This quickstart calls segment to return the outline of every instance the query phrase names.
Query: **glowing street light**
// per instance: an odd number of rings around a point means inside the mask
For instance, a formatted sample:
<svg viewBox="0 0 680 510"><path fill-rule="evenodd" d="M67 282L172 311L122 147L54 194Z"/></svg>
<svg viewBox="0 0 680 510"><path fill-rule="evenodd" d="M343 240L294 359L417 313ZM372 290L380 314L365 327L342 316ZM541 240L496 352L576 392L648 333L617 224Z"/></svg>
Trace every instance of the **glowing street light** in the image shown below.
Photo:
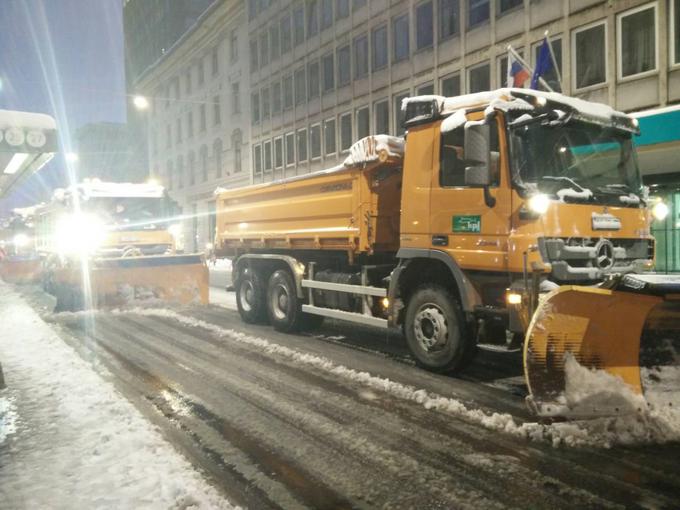
<svg viewBox="0 0 680 510"><path fill-rule="evenodd" d="M79 159L79 157L77 153L73 152L69 152L65 154L65 158L67 162L74 163L78 161Z"/></svg>
<svg viewBox="0 0 680 510"><path fill-rule="evenodd" d="M145 110L149 108L149 102L146 97L139 95L137 95L133 97L133 103L136 109L141 110Z"/></svg>

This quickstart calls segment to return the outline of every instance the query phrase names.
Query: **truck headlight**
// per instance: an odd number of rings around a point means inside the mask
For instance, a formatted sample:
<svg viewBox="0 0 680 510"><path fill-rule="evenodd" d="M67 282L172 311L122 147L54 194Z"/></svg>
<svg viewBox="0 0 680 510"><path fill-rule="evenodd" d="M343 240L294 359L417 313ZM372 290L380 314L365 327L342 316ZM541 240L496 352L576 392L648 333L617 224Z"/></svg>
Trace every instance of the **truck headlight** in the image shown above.
<svg viewBox="0 0 680 510"><path fill-rule="evenodd" d="M99 218L93 215L80 213L65 216L58 222L56 232L56 242L58 251L63 254L69 254L88 255L93 253L104 243L106 236L106 226Z"/></svg>
<svg viewBox="0 0 680 510"><path fill-rule="evenodd" d="M13 243L17 248L21 248L27 246L29 243L29 238L26 234L20 233L15 235L13 239Z"/></svg>
<svg viewBox="0 0 680 510"><path fill-rule="evenodd" d="M173 224L168 227L168 231L175 239L179 238L182 234L182 228L180 224Z"/></svg>
<svg viewBox="0 0 680 510"><path fill-rule="evenodd" d="M547 211L550 204L550 200L548 196L544 194L537 194L530 197L528 201L528 208L533 212L540 215L544 214Z"/></svg>
<svg viewBox="0 0 680 510"><path fill-rule="evenodd" d="M662 201L658 201L652 208L652 214L655 219L659 221L663 221L669 213L669 207Z"/></svg>

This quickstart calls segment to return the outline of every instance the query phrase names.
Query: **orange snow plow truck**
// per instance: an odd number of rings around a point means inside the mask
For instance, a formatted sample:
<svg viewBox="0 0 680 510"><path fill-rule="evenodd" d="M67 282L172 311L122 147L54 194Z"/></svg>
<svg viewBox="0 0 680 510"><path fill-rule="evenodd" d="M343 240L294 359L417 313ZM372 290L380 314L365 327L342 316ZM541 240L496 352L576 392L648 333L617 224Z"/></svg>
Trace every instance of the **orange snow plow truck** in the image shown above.
<svg viewBox="0 0 680 510"><path fill-rule="evenodd" d="M680 278L653 274L654 242L649 232L652 215L662 216L667 209L651 200L642 184L632 139L638 132L637 120L608 107L560 95L520 89L501 90L452 98L431 96L404 100L405 139L379 135L357 141L342 166L277 182L217 192L216 253L233 258L233 277L239 313L245 322L269 321L277 330L286 331L318 324L325 316L384 328L401 327L413 356L421 366L434 371L455 372L469 365L478 343L523 343L528 406L539 416L597 416L628 412L617 398L574 398L574 362L627 385L631 393L645 396L645 405L678 406L679 373Z"/></svg>

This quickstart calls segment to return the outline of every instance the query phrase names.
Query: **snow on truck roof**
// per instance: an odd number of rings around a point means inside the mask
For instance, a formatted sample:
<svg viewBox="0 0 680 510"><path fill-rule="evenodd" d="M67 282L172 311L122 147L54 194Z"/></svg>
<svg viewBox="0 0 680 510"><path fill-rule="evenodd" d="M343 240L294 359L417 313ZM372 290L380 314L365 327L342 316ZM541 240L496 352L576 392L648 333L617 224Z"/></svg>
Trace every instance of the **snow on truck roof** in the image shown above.
<svg viewBox="0 0 680 510"><path fill-rule="evenodd" d="M152 183L115 183L96 181L86 181L72 186L66 189L59 189L54 192L57 198L77 191L87 198L100 198L104 197L117 198L159 198L163 196L165 191L164 187L160 185Z"/></svg>
<svg viewBox="0 0 680 510"><path fill-rule="evenodd" d="M46 114L5 110L0 110L0 129L14 128L45 130L56 130L56 123L53 117Z"/></svg>
<svg viewBox="0 0 680 510"><path fill-rule="evenodd" d="M444 115L453 113L462 109L478 107L486 105L490 108L495 108L505 110L531 110L535 107L523 97L541 98L558 105L563 105L566 109L578 112L584 116L605 121L611 121L618 117L629 117L626 113L617 111L605 104L592 102L554 92L546 92L529 89L513 88L502 88L496 90L451 97L446 97L434 95L410 97L402 100L402 110L406 110L408 104L412 102L436 101L438 105L440 114Z"/></svg>

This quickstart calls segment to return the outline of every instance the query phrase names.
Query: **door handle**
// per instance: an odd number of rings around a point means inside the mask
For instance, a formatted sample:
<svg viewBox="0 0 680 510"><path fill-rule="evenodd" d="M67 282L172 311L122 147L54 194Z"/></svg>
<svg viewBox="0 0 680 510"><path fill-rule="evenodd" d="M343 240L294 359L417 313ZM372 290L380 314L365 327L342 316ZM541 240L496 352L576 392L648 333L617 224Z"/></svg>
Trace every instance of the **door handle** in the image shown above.
<svg viewBox="0 0 680 510"><path fill-rule="evenodd" d="M448 246L448 235L433 235L432 238L432 245L435 246Z"/></svg>

